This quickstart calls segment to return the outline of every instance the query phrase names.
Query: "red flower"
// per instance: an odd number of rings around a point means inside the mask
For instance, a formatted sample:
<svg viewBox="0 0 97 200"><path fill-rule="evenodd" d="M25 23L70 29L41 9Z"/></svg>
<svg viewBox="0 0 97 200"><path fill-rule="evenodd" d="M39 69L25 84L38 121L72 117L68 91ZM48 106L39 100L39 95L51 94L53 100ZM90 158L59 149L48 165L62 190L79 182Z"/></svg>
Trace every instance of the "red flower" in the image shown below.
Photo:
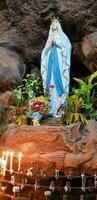
<svg viewBox="0 0 97 200"><path fill-rule="evenodd" d="M51 89L54 89L55 86L52 84L50 86Z"/></svg>
<svg viewBox="0 0 97 200"><path fill-rule="evenodd" d="M32 104L31 109L35 111L40 111L40 106L38 105L33 105Z"/></svg>
<svg viewBox="0 0 97 200"><path fill-rule="evenodd" d="M17 113L20 113L21 111L20 107L19 109L18 107L16 110Z"/></svg>
<svg viewBox="0 0 97 200"><path fill-rule="evenodd" d="M43 106L43 104L39 101L34 102L31 106L31 109L37 112L39 112Z"/></svg>

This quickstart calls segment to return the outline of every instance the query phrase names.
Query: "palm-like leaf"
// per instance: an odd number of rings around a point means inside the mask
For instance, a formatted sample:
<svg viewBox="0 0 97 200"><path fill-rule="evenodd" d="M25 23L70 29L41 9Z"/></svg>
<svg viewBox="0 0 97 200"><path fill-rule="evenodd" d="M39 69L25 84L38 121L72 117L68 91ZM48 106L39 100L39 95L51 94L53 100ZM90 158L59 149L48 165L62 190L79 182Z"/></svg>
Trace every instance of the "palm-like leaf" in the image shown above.
<svg viewBox="0 0 97 200"><path fill-rule="evenodd" d="M93 79L97 77L97 71L95 72L90 76L88 80L88 84L92 83Z"/></svg>
<svg viewBox="0 0 97 200"><path fill-rule="evenodd" d="M79 86L79 88L75 89L74 87L72 90L72 95L67 98L67 110L66 123L68 124L73 123L78 121L82 121L80 122L84 123L86 122L86 118L85 118L86 116L88 120L89 113L90 113L92 109L93 111L93 109L95 94L95 87L97 84L97 83L92 83L95 77L96 79L97 75L97 70L95 73L91 75L88 79L88 81L86 84L83 80L76 78L73 79L77 82L78 82Z"/></svg>
<svg viewBox="0 0 97 200"><path fill-rule="evenodd" d="M82 80L77 78L74 78L75 81L79 83L81 87L86 87L86 83Z"/></svg>

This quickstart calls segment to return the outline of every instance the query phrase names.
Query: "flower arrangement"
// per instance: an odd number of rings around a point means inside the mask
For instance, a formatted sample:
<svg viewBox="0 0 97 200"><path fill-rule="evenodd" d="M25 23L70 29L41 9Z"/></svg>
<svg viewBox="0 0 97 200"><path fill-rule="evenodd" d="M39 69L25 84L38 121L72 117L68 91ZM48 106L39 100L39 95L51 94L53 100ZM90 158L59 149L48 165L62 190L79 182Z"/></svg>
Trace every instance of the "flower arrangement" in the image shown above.
<svg viewBox="0 0 97 200"><path fill-rule="evenodd" d="M36 97L31 100L30 99L30 103L29 112L27 114L28 118L32 119L32 122L34 122L33 125L35 125L39 124L40 120L43 118L47 117L49 114L49 99L48 97L40 96L38 97Z"/></svg>
<svg viewBox="0 0 97 200"><path fill-rule="evenodd" d="M40 95L44 94L43 90L41 77L37 77L34 72L31 74L27 74L25 79L23 79L22 85L19 86L13 90L13 94L16 100L15 106L11 106L10 109L11 112L13 113L15 122L20 126L21 125L25 123L32 124L30 123L29 123L30 119L33 120L37 113L37 118L41 117L39 116L40 112L40 107L41 109L41 113L47 111L46 110L44 104L46 103L43 103L39 102L37 106L37 104L38 98L37 100L33 100L36 96L40 96ZM35 120L35 122L33 124L38 124L37 120ZM31 109L31 102L34 102L32 103L33 105ZM41 96L40 101L42 101L43 99L42 98ZM44 100L45 101L45 98ZM44 111L43 110L44 108Z"/></svg>
<svg viewBox="0 0 97 200"><path fill-rule="evenodd" d="M38 112L43 115L48 115L49 111L48 105L49 103L49 99L47 97L39 96L41 97L37 97L33 99L33 103L31 105L31 111L34 112Z"/></svg>

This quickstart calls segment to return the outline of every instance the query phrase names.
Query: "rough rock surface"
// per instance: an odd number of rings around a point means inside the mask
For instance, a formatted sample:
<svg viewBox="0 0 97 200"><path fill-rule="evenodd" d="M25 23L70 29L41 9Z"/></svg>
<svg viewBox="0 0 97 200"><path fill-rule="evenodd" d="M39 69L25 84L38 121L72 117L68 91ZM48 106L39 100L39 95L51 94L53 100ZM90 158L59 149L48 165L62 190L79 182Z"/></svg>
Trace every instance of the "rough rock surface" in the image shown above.
<svg viewBox="0 0 97 200"><path fill-rule="evenodd" d="M84 37L82 43L82 49L85 56L85 60L84 61L89 68L92 73L97 70L97 63L95 62L97 59L97 32L93 32L95 33L92 33Z"/></svg>
<svg viewBox="0 0 97 200"><path fill-rule="evenodd" d="M71 170L78 173L84 171L88 173L97 170L97 122L95 121L88 121L86 126L84 127L83 127L79 124L71 125L67 127L63 126L42 126L38 127L24 126L19 127L15 124L11 124L8 129L5 133L1 138L0 143L0 153L4 150L11 150L15 152L16 153L16 157L14 159L14 168L15 166L15 162L16 164L18 159L17 157L19 152L23 152L22 165L22 170L26 170L31 167L33 167L33 171L35 174L40 173L40 170L43 170L49 174L53 174L56 168L62 171L66 174Z"/></svg>
<svg viewBox="0 0 97 200"><path fill-rule="evenodd" d="M5 91L7 92L2 93L1 98L2 99L4 103L4 107L8 109L10 105L13 106L11 105L16 105L16 100L13 94L13 92L9 91Z"/></svg>
<svg viewBox="0 0 97 200"><path fill-rule="evenodd" d="M12 106L16 105L16 100L12 92L11 91L7 91L3 93L0 93L0 124L5 123L12 123L14 119L15 118L13 113L10 111L9 107Z"/></svg>
<svg viewBox="0 0 97 200"><path fill-rule="evenodd" d="M0 96L0 124L5 123L6 123L6 110L4 106L4 102L2 98Z"/></svg>
<svg viewBox="0 0 97 200"><path fill-rule="evenodd" d="M22 61L18 54L15 52L13 52L9 50L4 47L0 47L0 89L3 90L9 89L14 87L18 85L22 82L22 79L25 73L25 69L26 69L25 65Z"/></svg>
<svg viewBox="0 0 97 200"><path fill-rule="evenodd" d="M73 48L72 65L72 69L74 76L76 70L80 75L80 71L83 70L82 66L87 66L90 72L94 72L97 67L97 49L95 46L94 40L96 39L97 33L97 0L81 0L83 1L77 0L78 1L70 0L72 1L66 0L30 0L28 1L24 0L18 1L20 0L3 0L5 1L0 0L0 46L8 49L6 50L13 50L19 53L23 63L27 64L27 71L29 72L31 68L40 67L40 56L46 40L47 38L50 22L51 17L54 12L59 16L64 31L70 39L72 43ZM92 33L95 35L91 38L91 42L93 49L93 53L91 50L91 58L88 56L87 58L86 50L83 50L82 45L83 38ZM87 47L87 43L84 41L84 49L88 48ZM90 65L93 60L93 64L92 71ZM89 45L90 40L87 40L88 44ZM75 59L77 61L75 64ZM79 70L76 69L79 67ZM92 61L92 57L94 57L93 59ZM94 56L95 53L95 58Z"/></svg>

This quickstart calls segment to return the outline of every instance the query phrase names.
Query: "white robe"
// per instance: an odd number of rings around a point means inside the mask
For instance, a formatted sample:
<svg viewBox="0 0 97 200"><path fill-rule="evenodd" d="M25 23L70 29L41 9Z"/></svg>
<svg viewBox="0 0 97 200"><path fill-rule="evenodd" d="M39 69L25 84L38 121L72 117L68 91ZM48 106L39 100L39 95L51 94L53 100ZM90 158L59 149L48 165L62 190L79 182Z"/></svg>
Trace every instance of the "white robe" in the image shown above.
<svg viewBox="0 0 97 200"><path fill-rule="evenodd" d="M71 44L68 38L63 32L61 28L59 21L58 23L58 32L56 36L55 37L55 42L58 47L57 50L58 59L59 63L59 67L61 75L62 83L63 83L64 93L63 92L62 96L59 96L56 88L53 75L53 72L51 76L51 80L50 84L51 86L54 85L54 88L50 88L50 114L53 114L51 115L55 116L58 114L58 110L62 104L63 105L65 103L67 95L69 94L69 88L70 76L70 72L71 54ZM41 74L43 81L43 85L45 91L46 88L46 83L48 68L48 63L51 50L52 47L49 41L50 41L51 37L51 30L50 30L48 39L46 43L45 47L43 50L41 57Z"/></svg>

